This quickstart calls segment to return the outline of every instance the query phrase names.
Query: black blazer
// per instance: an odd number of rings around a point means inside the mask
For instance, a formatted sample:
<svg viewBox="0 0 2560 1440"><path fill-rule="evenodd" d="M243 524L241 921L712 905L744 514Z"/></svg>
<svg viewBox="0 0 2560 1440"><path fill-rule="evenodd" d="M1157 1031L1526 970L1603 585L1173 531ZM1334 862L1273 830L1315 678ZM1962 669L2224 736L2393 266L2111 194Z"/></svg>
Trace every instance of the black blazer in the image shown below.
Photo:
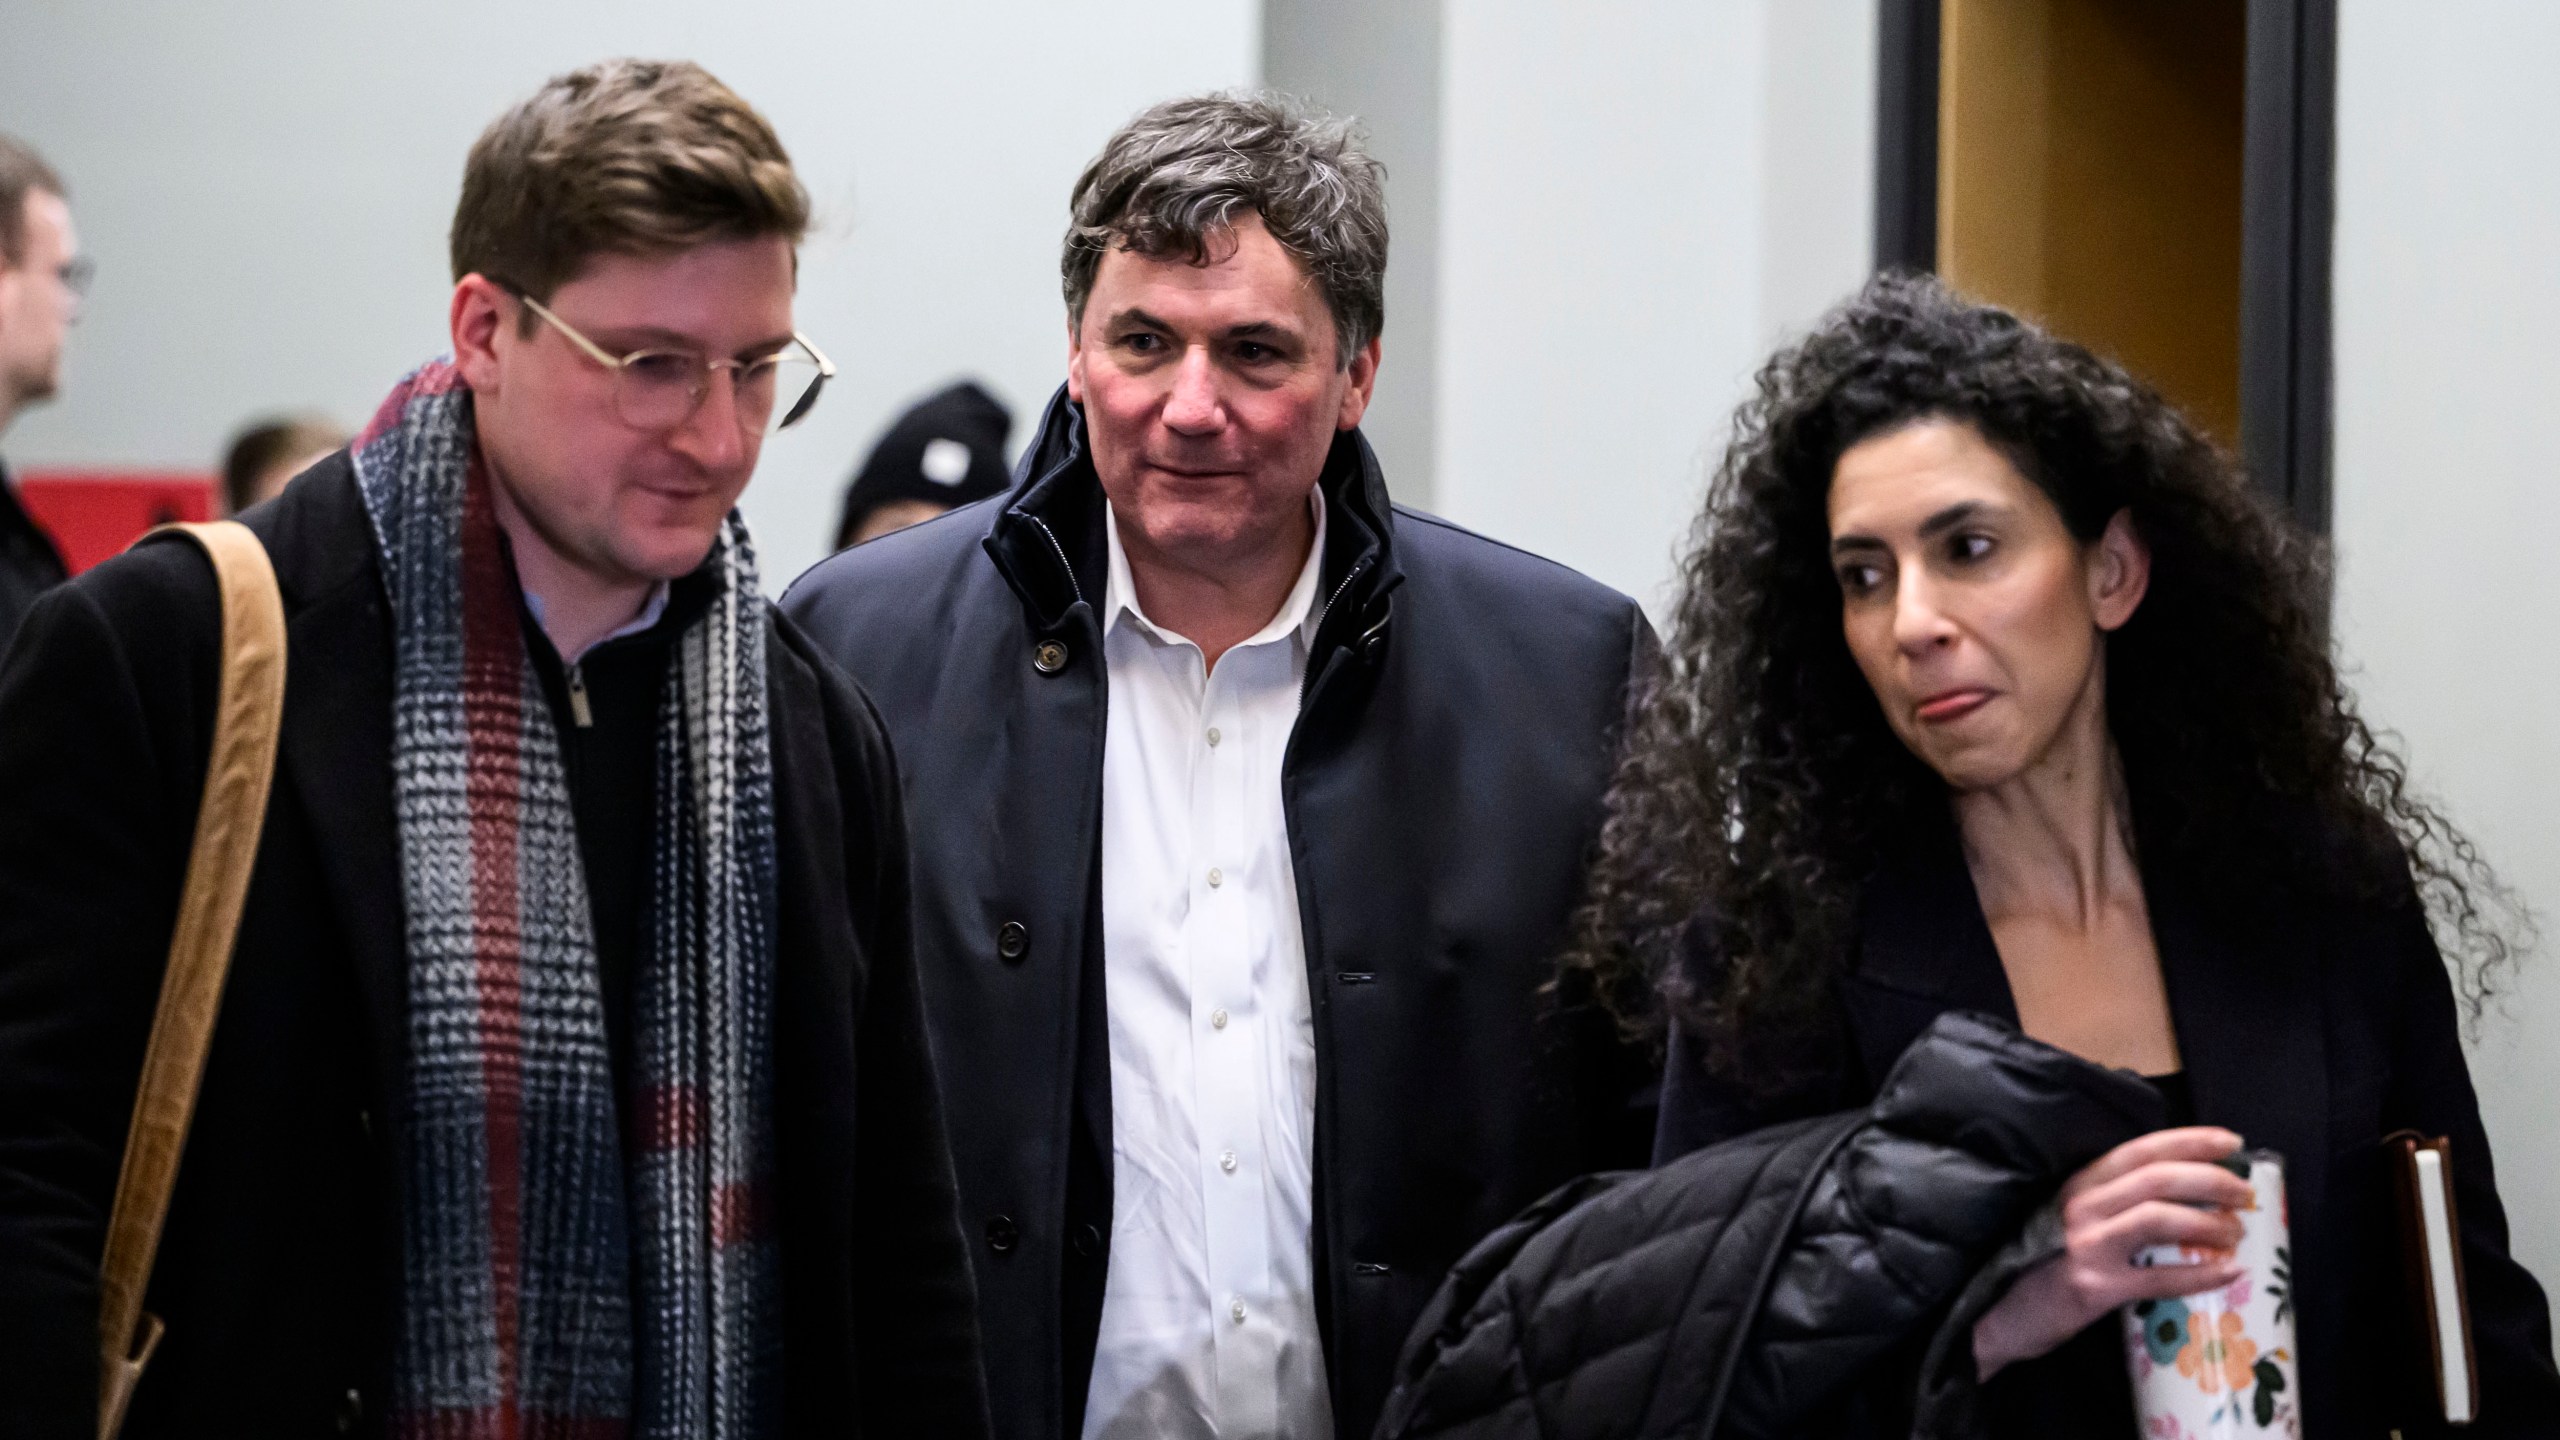
<svg viewBox="0 0 2560 1440"><path fill-rule="evenodd" d="M1634 603L1568 570L1390 504L1374 458L1356 433L1339 436L1321 480L1328 507L1325 597L1281 783L1305 940L1317 1054L1314 1280L1338 1433L1368 1433L1407 1331L1453 1261L1541 1193L1584 1171L1642 1162L1651 1118L1628 1103L1652 1076L1603 1018L1544 998L1597 827L1628 681L1652 640ZM785 605L880 703L898 747L916 853L918 945L966 1210L982 1246L978 1271L998 1432L1027 1440L1077 1433L1100 1313L1111 1223L1111 1121L1098 868L1106 694L1100 618L1106 545L1100 485L1083 451L1080 413L1054 400L1015 491L840 554L794 585Z"/></svg>
<svg viewBox="0 0 2560 1440"><path fill-rule="evenodd" d="M2402 1128L2450 1137L2483 1398L2472 1437L2560 1436L2560 1375L2555 1375L2548 1312L2540 1286L2508 1253L2506 1222L2463 1053L2451 984L2413 892L2395 904L2349 905L2275 895L2246 920L2213 920L2162 867L2145 864L2146 893L2174 1025L2200 1123L2221 1125L2284 1155L2296 1279L2303 1434L2319 1438L2443 1433L2407 1302L2395 1205L2381 1138ZM1755 1096L1705 1069L1688 1035L1676 1035L1666 1069L1657 1158L1677 1155L1774 1118L1865 1103L1895 1058L1941 1012L1968 1009L2016 1023L2016 1009L1995 944L1951 832L1915 844L1874 878L1863 901L1857 955L1837 986L1837 1044L1815 1044L1813 1074L1783 1094ZM1692 966L1713 971L1705 926L1693 928Z"/></svg>
<svg viewBox="0 0 2560 1440"><path fill-rule="evenodd" d="M312 1436L381 1431L398 1306L406 968L391 765L392 640L371 531L342 452L245 517L275 561L289 628L289 676L277 774L236 952L148 1301L169 1332L136 1397L127 1436ZM210 568L193 546L162 541L107 563L40 601L0 675L0 1434L69 1437L95 1434L98 1258L205 770L216 678L218 611ZM969 1282L924 1036L906 918L906 860L891 756L874 713L847 680L777 617L768 650L780 872L775 1041L787 1411L791 1433L976 1434L985 1428Z"/></svg>

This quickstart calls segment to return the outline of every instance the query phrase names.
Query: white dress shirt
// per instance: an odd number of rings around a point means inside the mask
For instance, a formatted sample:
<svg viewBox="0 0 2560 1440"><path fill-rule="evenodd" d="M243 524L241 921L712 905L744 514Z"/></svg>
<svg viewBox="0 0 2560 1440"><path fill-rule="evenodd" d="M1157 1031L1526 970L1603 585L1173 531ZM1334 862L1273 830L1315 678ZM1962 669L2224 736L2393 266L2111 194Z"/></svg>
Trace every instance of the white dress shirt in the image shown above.
<svg viewBox="0 0 2560 1440"><path fill-rule="evenodd" d="M1090 1440L1148 1437L1330 1437L1333 1423L1314 1301L1311 1236L1316 1065L1308 972L1279 781L1316 623L1326 515L1316 492L1311 552L1279 613L1206 672L1201 649L1143 614L1113 517L1103 620L1108 680L1101 875L1112 1105L1113 1219L1103 1308L1082 1433Z"/></svg>

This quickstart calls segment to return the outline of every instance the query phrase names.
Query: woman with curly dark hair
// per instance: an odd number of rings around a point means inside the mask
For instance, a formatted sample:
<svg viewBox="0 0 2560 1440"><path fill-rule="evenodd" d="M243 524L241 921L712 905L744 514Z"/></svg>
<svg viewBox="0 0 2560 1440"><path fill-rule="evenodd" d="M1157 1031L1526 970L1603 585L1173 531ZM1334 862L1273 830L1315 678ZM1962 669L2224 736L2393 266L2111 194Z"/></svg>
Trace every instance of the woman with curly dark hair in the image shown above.
<svg viewBox="0 0 2560 1440"><path fill-rule="evenodd" d="M2433 1395L2403 1295L2383 1136L2405 1129L2450 1137L2483 1400L2477 1434L2555 1433L2560 1407L2543 1294L2511 1257L2437 932L2453 941L2462 988L2476 1009L2524 924L2463 836L2408 790L2403 769L2357 715L2323 641L2321 555L2246 487L2229 460L2160 397L2111 363L1925 279L1883 277L1763 370L1706 500L1662 674L1628 740L1567 981L1672 1023L1658 1151L1666 1159L1773 1121L1866 1103L1891 1062L1942 1011L1979 1010L2083 1058L2151 1077L2173 1125L2108 1153L2065 1186L2063 1251L2026 1272L1971 1335L1994 1434L2133 1434L2134 1414L2114 1312L2128 1302L2228 1285L2245 1186L2211 1162L2245 1140L2287 1159L2305 1435L2417 1433ZM2202 1254L2194 1267L2138 1268L2131 1257L2161 1243Z"/></svg>

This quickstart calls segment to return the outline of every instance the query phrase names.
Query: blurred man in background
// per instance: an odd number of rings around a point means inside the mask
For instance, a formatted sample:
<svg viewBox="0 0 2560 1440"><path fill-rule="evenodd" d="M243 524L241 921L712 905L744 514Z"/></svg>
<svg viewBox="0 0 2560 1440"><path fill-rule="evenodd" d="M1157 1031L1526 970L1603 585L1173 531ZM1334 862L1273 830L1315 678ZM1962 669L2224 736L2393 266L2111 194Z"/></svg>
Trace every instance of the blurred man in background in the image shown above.
<svg viewBox="0 0 2560 1440"><path fill-rule="evenodd" d="M62 180L31 148L0 133L0 437L4 437L21 409L52 397L58 389L63 345L91 271L80 252ZM11 640L37 595L66 578L66 566L52 541L28 516L5 467L0 463L0 656L6 656Z"/></svg>
<svg viewBox="0 0 2560 1440"><path fill-rule="evenodd" d="M1276 99L1217 96L1161 104L1114 134L1075 185L1063 255L1068 375L1007 495L830 558L794 588L786 607L870 689L897 744L917 858L917 937L977 1268L998 1430L1009 1437L1316 1437L1370 1433L1404 1337L1448 1266L1486 1232L1573 1175L1646 1161L1651 1119L1634 1100L1652 1069L1590 1005L1542 992L1577 901L1629 688L1653 642L1636 605L1574 572L1397 506L1359 429L1379 365L1388 230L1380 169L1343 126Z"/></svg>
<svg viewBox="0 0 2560 1440"><path fill-rule="evenodd" d="M261 420L240 432L226 450L221 472L222 499L226 514L238 514L281 493L290 480L348 442L349 436L333 422L315 416Z"/></svg>
<svg viewBox="0 0 2560 1440"><path fill-rule="evenodd" d="M977 1436L986 1426L971 1289L909 941L907 847L887 737L847 679L764 600L737 503L770 432L807 411L828 368L792 322L808 196L767 120L695 64L615 60L559 77L493 123L471 150L451 231L450 352L401 380L362 435L245 519L273 560L291 643L274 787L149 1299L167 1333L134 1395L126 1436ZM193 546L164 538L111 559L40 600L0 678L0 1433L49 1440L97 1434L100 1250L206 772L219 611L214 573Z"/></svg>
<svg viewBox="0 0 2560 1440"><path fill-rule="evenodd" d="M880 439L847 489L835 547L841 549L917 524L958 507L1001 493L1007 486L1006 448L1013 422L1009 410L977 384L965 380L933 394L906 411Z"/></svg>

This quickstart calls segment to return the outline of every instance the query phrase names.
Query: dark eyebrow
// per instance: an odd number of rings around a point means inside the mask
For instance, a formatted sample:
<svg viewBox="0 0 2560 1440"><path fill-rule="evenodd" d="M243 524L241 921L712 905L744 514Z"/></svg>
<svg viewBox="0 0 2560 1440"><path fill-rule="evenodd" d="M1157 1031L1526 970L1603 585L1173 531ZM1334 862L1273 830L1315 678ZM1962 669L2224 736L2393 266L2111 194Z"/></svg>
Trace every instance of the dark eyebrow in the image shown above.
<svg viewBox="0 0 2560 1440"><path fill-rule="evenodd" d="M1170 333L1172 327L1143 309L1136 307L1128 307L1112 316L1106 328L1116 328L1132 324L1161 332Z"/></svg>
<svg viewBox="0 0 2560 1440"><path fill-rule="evenodd" d="M1231 327L1222 333L1222 338L1230 341L1248 339L1273 339L1302 344L1302 337L1294 330L1272 321L1251 321ZM1175 327L1139 307L1129 307L1115 314L1111 319L1109 329L1132 324L1166 334L1172 334Z"/></svg>
<svg viewBox="0 0 2560 1440"><path fill-rule="evenodd" d="M1939 510L1922 522L1918 533L1924 538L1933 538L1978 519L1991 512L1993 507L1981 501L1964 501Z"/></svg>
<svg viewBox="0 0 2560 1440"><path fill-rule="evenodd" d="M1930 515L1919 525L1919 534L1924 540L1936 537L1997 512L1999 507L1983 501L1964 501L1944 508ZM1869 535L1852 533L1835 537L1831 543L1831 553L1837 556L1860 550L1888 548L1881 539Z"/></svg>

